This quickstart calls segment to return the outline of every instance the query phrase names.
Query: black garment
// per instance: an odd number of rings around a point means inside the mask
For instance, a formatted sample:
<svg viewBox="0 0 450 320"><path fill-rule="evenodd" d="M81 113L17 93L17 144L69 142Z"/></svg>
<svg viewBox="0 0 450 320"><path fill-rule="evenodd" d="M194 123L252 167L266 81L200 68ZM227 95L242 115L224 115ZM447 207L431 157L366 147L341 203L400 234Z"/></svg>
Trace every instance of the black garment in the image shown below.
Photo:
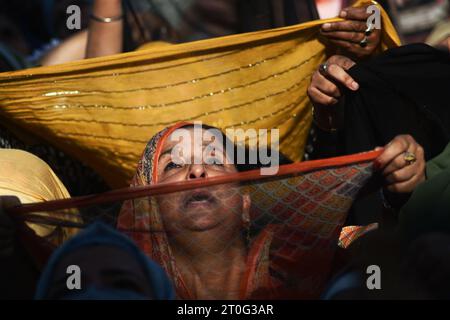
<svg viewBox="0 0 450 320"><path fill-rule="evenodd" d="M343 113L343 125L337 134L330 134L316 128L312 158L319 158L357 153L371 150L378 146L384 146L396 136L402 134L410 134L424 147L426 160L433 158L443 151L450 139L450 55L448 51L433 48L424 44L415 44L392 49L368 61L359 63L349 70L349 74L360 84L360 89L355 92L349 90L345 92L342 103L339 107ZM348 224L365 224L381 220L382 205L381 192L372 192L381 186L380 177L376 176L366 191L371 194L361 198L356 201L349 215ZM398 209L407 201L408 197L395 194L387 194L387 198L394 208Z"/></svg>
<svg viewBox="0 0 450 320"><path fill-rule="evenodd" d="M311 155L314 159L367 151L371 150L377 146L383 146L400 134L410 134L424 147L426 159L430 159L442 152L450 139L450 53L446 50L437 49L424 44L415 44L391 49L368 61L358 63L347 72L360 84L360 89L355 92L349 90L345 91L341 105L337 106L343 114L343 124L338 133L334 134L325 132L315 127L314 133L314 149Z"/></svg>
<svg viewBox="0 0 450 320"><path fill-rule="evenodd" d="M424 147L426 160L433 158L442 152L450 140L450 55L448 51L441 50L422 44L413 44L389 50L368 62L359 63L349 70L349 74L360 84L360 89L355 92L346 91L345 95L344 112L344 126L339 135L339 145L338 154L348 154L370 150L377 146L383 146L399 134L410 134Z"/></svg>

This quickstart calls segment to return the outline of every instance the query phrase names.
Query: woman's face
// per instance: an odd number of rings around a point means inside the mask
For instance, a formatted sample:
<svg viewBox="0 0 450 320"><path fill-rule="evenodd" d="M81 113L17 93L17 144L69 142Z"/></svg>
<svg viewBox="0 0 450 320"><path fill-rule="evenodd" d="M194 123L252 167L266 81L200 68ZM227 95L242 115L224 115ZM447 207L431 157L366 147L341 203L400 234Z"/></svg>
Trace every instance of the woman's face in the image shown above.
<svg viewBox="0 0 450 320"><path fill-rule="evenodd" d="M157 201L166 231L172 233L191 231L198 232L208 230L225 225L233 232L239 231L242 226L243 213L247 210L250 204L248 197L241 196L238 183L222 185L179 192L158 197ZM189 127L175 130L165 141L157 165L157 183L176 182L209 178L237 172L236 168L225 152L221 134L215 134L203 129Z"/></svg>

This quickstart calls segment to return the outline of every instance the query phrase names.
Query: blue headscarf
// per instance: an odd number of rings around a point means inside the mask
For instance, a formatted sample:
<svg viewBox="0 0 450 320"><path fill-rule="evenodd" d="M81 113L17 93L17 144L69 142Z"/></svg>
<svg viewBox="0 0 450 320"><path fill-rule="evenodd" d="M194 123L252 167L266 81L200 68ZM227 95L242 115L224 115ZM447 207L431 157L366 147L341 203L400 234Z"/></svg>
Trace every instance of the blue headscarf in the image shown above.
<svg viewBox="0 0 450 320"><path fill-rule="evenodd" d="M146 256L129 238L110 227L100 222L95 222L76 236L69 240L54 252L44 270L39 281L35 297L37 299L45 299L50 288L52 277L58 262L67 254L81 247L104 245L119 247L134 256L145 271L153 292L153 299L158 300L169 300L175 298L175 292L169 279L162 268ZM102 289L91 286L85 290L76 292L67 297L67 299L98 299L115 300L144 299L139 294L129 291Z"/></svg>

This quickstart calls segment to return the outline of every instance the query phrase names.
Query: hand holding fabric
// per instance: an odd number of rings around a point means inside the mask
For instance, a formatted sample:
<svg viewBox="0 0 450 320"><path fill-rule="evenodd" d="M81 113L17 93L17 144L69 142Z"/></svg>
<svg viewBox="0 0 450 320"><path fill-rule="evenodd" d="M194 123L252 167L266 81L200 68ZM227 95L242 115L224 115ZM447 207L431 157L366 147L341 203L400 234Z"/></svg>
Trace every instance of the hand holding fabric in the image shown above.
<svg viewBox="0 0 450 320"><path fill-rule="evenodd" d="M326 66L326 71L320 69L314 72L310 85L308 88L308 95L310 99L315 106L318 105L330 106L338 103L340 97L342 96L341 87L345 87L353 91L359 90L359 84L346 72L356 63L345 56L338 55L334 55L327 60L322 66Z"/></svg>
<svg viewBox="0 0 450 320"><path fill-rule="evenodd" d="M359 59L369 56L373 53L380 43L381 39L381 31L376 29L368 31L367 20L370 17L371 13L367 13L367 7L370 5L366 5L361 7L348 7L342 10L339 16L340 17L347 20L341 22L327 23L323 24L320 31L329 43L336 46L340 53L358 58ZM360 42L366 39L366 44L361 46Z"/></svg>
<svg viewBox="0 0 450 320"><path fill-rule="evenodd" d="M425 171L426 165L423 148L416 142L412 136L408 135L399 135L394 138L384 149L383 153L375 160L375 164L381 171L386 183L386 187L388 191L398 193L410 193L422 182L426 180L426 175ZM413 158L409 160L408 156ZM377 147L376 150L381 148Z"/></svg>

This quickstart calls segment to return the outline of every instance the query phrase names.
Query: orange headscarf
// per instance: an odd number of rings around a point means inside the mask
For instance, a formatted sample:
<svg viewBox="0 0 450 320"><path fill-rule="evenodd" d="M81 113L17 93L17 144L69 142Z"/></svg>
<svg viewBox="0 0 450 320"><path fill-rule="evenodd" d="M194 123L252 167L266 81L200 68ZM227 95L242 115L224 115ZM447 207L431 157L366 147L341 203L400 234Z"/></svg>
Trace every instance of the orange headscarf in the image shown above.
<svg viewBox="0 0 450 320"><path fill-rule="evenodd" d="M300 163L288 166L298 167L298 175L273 179L268 182L258 183L241 187L251 196L252 206L250 214L252 221L260 221L263 216L273 218L250 240L246 268L240 287L239 297L243 299L266 298L318 298L329 275L340 232L351 204L357 193L372 174L372 160L378 155L373 152L338 159L323 160L318 168L326 165L327 169L315 170L313 161L311 166ZM195 299L182 277L169 244L162 220L154 199L149 197L125 201L119 216L118 228L127 232L146 254L161 265L173 281L179 299ZM158 158L165 141L175 130L189 124L179 123L156 134L147 145L138 164L136 174L133 179L132 186L158 184L156 172Z"/></svg>

